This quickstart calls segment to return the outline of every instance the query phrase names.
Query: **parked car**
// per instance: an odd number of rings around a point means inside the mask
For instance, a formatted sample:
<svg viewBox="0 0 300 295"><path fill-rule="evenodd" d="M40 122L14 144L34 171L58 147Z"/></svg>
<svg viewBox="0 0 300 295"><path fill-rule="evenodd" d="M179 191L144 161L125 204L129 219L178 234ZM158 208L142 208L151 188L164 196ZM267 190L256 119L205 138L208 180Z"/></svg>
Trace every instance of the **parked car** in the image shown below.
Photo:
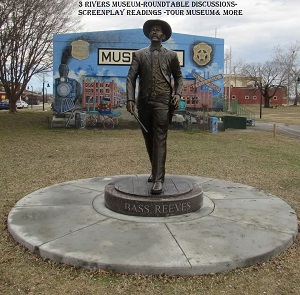
<svg viewBox="0 0 300 295"><path fill-rule="evenodd" d="M19 108L28 108L28 103L26 103L26 102L22 100L18 100L16 103L16 107Z"/></svg>
<svg viewBox="0 0 300 295"><path fill-rule="evenodd" d="M8 110L9 108L9 102L5 100L4 101L0 101L0 110Z"/></svg>

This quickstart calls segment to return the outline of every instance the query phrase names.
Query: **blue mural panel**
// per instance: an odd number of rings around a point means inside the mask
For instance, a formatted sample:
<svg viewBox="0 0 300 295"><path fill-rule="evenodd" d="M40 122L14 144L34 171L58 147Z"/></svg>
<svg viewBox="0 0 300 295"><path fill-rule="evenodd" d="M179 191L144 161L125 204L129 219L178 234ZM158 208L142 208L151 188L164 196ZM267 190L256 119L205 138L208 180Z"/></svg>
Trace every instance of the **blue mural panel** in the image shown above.
<svg viewBox="0 0 300 295"><path fill-rule="evenodd" d="M103 99L110 98L112 106L122 104L126 101L125 90L126 78L132 58L133 51L150 45L149 40L145 37L142 29L106 31L54 35L54 56L53 65L54 87L56 106L62 112L76 104L81 104L84 109L91 101L98 107ZM182 95L188 107L200 108L204 107L213 108L221 108L223 104L223 95L224 39L192 35L173 33L170 39L162 45L177 52L181 65L184 78L183 91Z"/></svg>

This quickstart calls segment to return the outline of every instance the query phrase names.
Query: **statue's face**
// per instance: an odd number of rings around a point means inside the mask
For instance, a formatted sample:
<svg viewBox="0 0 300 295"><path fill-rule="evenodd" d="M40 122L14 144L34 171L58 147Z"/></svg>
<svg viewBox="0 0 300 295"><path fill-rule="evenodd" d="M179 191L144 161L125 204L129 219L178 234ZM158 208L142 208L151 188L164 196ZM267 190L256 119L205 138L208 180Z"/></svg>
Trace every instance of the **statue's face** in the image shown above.
<svg viewBox="0 0 300 295"><path fill-rule="evenodd" d="M165 38L166 37L161 27L162 26L157 25L153 25L155 26L152 26L151 31L150 29L149 37L151 41L162 42Z"/></svg>

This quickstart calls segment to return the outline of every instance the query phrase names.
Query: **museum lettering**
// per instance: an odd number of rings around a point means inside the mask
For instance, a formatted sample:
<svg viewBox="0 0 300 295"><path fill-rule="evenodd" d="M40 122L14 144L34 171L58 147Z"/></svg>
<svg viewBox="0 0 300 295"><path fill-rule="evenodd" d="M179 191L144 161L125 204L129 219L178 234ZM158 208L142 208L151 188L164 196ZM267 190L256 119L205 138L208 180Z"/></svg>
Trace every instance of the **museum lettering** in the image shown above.
<svg viewBox="0 0 300 295"><path fill-rule="evenodd" d="M130 65L132 59L133 53L137 50L133 50L111 49L98 49L98 65Z"/></svg>
<svg viewBox="0 0 300 295"><path fill-rule="evenodd" d="M98 65L110 65L114 66L119 65L130 65L132 61L133 55L133 53L137 50L133 49L118 49L98 48ZM182 66L184 66L184 51L182 50L174 50L177 52L181 67Z"/></svg>

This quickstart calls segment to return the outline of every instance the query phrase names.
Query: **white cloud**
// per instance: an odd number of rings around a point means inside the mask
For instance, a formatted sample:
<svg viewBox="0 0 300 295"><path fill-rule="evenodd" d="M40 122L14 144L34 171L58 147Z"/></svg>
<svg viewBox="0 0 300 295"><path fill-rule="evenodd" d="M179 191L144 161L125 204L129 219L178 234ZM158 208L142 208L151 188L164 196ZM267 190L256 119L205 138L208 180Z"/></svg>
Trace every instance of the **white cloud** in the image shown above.
<svg viewBox="0 0 300 295"><path fill-rule="evenodd" d="M297 40L300 41L299 17L300 11L300 0L236 0L237 5L234 9L241 9L244 15L238 16L152 16L79 16L78 17L82 24L82 31L97 31L118 30L138 28L142 28L144 22L149 19L159 18L168 22L172 26L173 32L211 37L214 37L216 33L218 38L223 38L225 42L225 49L231 48L233 61L244 60L248 62L262 62L271 58L273 52L273 48L278 45L287 46ZM42 83L36 79L33 80L34 89L41 88ZM204 9L203 7L196 9Z"/></svg>
<svg viewBox="0 0 300 295"><path fill-rule="evenodd" d="M174 32L211 37L217 36L224 39L226 48L231 46L233 55L233 59L258 62L263 61L271 57L275 45L286 45L300 39L300 31L298 27L300 8L300 1L296 0L291 0L287 1L281 0L258 0L254 1L244 0L236 0L236 7L233 9L242 10L243 15L237 16L225 16L221 15L209 16L141 16L92 16L78 17L82 20L83 30L90 31L100 31L138 28L142 28L143 24L147 19L160 18L170 23ZM213 9L211 8L197 7L193 9ZM189 1L191 7L192 1Z"/></svg>

